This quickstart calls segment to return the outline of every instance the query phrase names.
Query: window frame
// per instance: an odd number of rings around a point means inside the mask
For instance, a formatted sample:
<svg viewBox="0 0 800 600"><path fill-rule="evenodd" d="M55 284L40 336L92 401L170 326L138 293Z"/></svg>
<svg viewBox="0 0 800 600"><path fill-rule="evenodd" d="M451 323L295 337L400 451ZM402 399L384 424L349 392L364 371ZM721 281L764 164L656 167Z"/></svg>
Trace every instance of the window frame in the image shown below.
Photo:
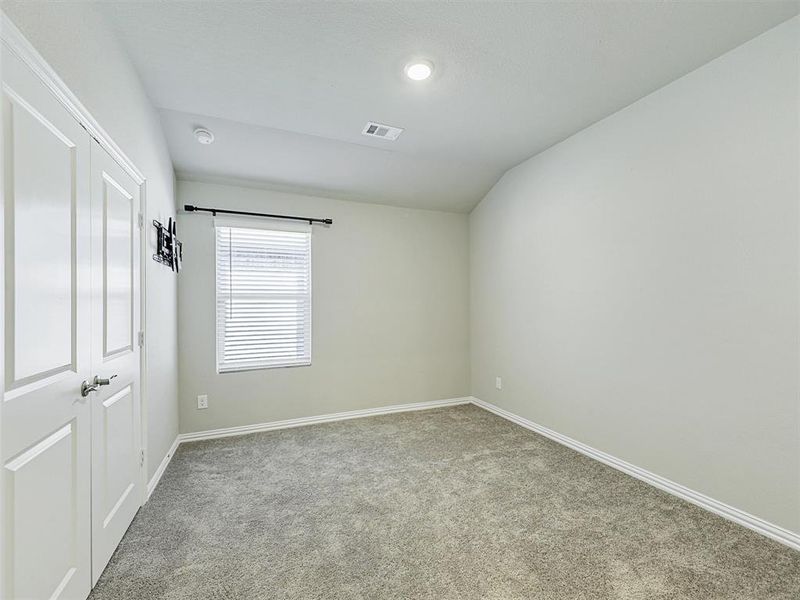
<svg viewBox="0 0 800 600"><path fill-rule="evenodd" d="M242 219L217 217L213 221L214 249L214 322L215 364L217 374L225 374L250 371L289 368L308 367L312 365L313 355L313 242L312 229L310 224L275 221L257 221ZM245 229L294 232L308 234L308 257L307 264L308 292L308 354L294 361L271 364L267 363L257 364L251 363L239 365L226 364L223 360L223 349L220 343L223 339L220 335L220 309L219 262L218 256L219 228Z"/></svg>

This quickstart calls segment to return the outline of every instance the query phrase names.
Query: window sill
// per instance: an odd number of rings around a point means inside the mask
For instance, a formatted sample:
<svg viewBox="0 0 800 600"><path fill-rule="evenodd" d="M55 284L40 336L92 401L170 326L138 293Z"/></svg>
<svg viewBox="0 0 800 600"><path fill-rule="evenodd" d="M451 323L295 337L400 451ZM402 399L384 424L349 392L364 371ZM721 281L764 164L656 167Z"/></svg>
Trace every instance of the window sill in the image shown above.
<svg viewBox="0 0 800 600"><path fill-rule="evenodd" d="M225 367L223 368L217 367L217 373L222 375L230 373L244 372L248 371L280 369L288 368L309 367L313 364L310 362L284 364L266 365L257 365L237 366Z"/></svg>

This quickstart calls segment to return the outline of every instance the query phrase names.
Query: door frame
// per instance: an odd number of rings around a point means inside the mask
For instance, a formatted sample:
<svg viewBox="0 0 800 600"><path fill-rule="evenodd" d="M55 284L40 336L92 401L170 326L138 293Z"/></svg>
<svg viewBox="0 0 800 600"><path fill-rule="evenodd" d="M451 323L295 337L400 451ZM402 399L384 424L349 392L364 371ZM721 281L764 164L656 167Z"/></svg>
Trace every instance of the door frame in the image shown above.
<svg viewBox="0 0 800 600"><path fill-rule="evenodd" d="M148 498L147 492L148 486L149 452L147 444L148 435L147 418L149 402L148 403L147 362L146 307L146 274L149 249L148 241L147 212L147 184L143 176L139 186L140 192L139 225L140 247L140 324L136 342L139 346L140 354L139 377L140 408L139 413L140 421L139 425L140 439L140 469L141 491L140 506L144 505Z"/></svg>
<svg viewBox="0 0 800 600"><path fill-rule="evenodd" d="M5 145L5 122L6 116L3 111L4 102L0 101L0 248L5 248L4 232L5 228L4 220L5 210L5 183L4 179L5 167L4 149ZM5 492L7 484L6 469L0 467L0 515L5 515ZM5 317L0 319L0 342L0 365L5 365ZM5 589L4 573L5 569L1 566L6 564L6 557L4 551L5 544L0 544L0 590ZM7 29L6 23L7 17L0 9L0 47L5 43L5 36ZM0 448L2 444L3 416L2 406L5 401L0 397ZM0 394L5 390L5 368L0 368ZM0 518L0 539L5 539L6 518ZM5 292L0 297L0 315L5 315ZM5 281L5 258L0 263L0 280ZM0 52L0 77L2 74L2 52Z"/></svg>
<svg viewBox="0 0 800 600"><path fill-rule="evenodd" d="M140 188L140 212L142 219L140 229L140 332L146 332L146 284L147 256L149 248L145 215L147 214L146 178L133 162L122 150L34 47L24 36L2 9L0 9L0 42L23 62L89 134L120 166ZM146 377L146 342L140 346L140 450L143 460L140 460L140 477L142 482L140 506L146 501L148 463L147 424L148 391ZM0 184L0 244L4 244L4 189ZM5 389L4 374L0 368L0 391ZM4 339L4 321L0 318L0 339ZM4 314L4 295L0 295L0 314ZM4 278L4 261L0 261L0 278ZM4 360L4 344L0 344L0 359ZM0 536L2 536L4 524L0 518ZM2 402L0 398L0 424L2 421ZM2 147L0 143L0 160L3 160ZM2 507L3 497L0 493L0 511ZM6 558L0 555L0 563ZM0 133L3 124L0 118ZM1 178L4 169L0 169Z"/></svg>

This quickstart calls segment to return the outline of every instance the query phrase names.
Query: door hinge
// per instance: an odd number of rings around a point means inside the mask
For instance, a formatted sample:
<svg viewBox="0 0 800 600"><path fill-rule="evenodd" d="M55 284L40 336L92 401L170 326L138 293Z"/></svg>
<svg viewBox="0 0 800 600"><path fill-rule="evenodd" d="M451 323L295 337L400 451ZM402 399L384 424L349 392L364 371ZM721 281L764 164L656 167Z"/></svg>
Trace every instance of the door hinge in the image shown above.
<svg viewBox="0 0 800 600"><path fill-rule="evenodd" d="M144 217L142 213L138 213L138 226L140 229L143 228L144 224Z"/></svg>
<svg viewBox="0 0 800 600"><path fill-rule="evenodd" d="M140 467L142 467L144 466L145 456L145 451L142 449L140 452Z"/></svg>
<svg viewBox="0 0 800 600"><path fill-rule="evenodd" d="M144 331L139 331L138 334L138 345L140 348L144 346Z"/></svg>

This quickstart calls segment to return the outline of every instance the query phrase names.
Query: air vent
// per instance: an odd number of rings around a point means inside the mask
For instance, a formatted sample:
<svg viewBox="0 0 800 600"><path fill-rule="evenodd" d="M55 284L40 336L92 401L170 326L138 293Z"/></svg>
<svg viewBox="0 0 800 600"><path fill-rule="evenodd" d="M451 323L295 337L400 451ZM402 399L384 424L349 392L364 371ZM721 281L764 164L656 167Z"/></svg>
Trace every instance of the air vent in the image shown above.
<svg viewBox="0 0 800 600"><path fill-rule="evenodd" d="M368 122L362 131L363 135L389 140L396 140L403 131L403 129L374 122Z"/></svg>

